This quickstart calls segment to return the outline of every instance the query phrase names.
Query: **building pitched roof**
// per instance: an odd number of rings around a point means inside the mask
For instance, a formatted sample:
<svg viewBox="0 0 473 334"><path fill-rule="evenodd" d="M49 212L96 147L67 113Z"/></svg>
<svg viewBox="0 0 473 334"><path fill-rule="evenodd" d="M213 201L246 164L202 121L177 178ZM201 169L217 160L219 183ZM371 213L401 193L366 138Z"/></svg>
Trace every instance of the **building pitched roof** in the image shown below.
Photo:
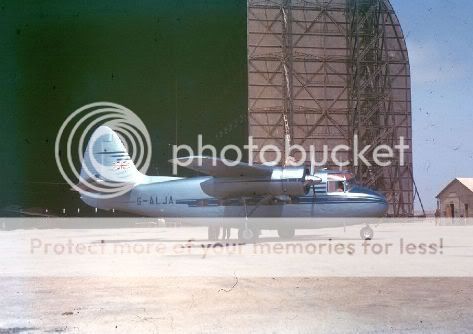
<svg viewBox="0 0 473 334"><path fill-rule="evenodd" d="M457 178L457 180L463 184L465 186L471 191L473 192L473 178Z"/></svg>
<svg viewBox="0 0 473 334"><path fill-rule="evenodd" d="M464 186L470 190L472 193L473 191L473 178L455 178L454 180L449 183L446 187L444 187L436 197L436 198L440 197L441 194L455 182L459 182Z"/></svg>

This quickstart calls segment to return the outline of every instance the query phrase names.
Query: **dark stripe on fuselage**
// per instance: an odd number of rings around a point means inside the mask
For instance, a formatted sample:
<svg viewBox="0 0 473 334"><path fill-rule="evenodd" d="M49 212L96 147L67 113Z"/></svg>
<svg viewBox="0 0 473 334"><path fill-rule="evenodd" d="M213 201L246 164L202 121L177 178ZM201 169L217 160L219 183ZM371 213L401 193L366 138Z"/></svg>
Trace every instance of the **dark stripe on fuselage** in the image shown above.
<svg viewBox="0 0 473 334"><path fill-rule="evenodd" d="M93 154L99 154L101 155L106 154L104 155L111 154L127 154L127 152L121 151L113 151L111 152L96 152Z"/></svg>
<svg viewBox="0 0 473 334"><path fill-rule="evenodd" d="M303 180L299 178L288 179L278 180L271 179L267 178L269 179L257 179L253 180L249 179L245 179L241 180L242 179L234 180L227 180L219 182L220 183L260 183L265 182L263 183L280 181L282 182L284 181L287 182L302 182Z"/></svg>
<svg viewBox="0 0 473 334"><path fill-rule="evenodd" d="M315 197L296 197L290 202L284 202L268 203L260 204L265 206L276 205L319 204L370 204L377 203L382 204L385 202L381 199L371 198L334 198L330 196L317 196ZM233 199L231 200L205 199L189 199L187 200L178 200L174 203L187 205L190 207L225 206L243 206L242 201ZM246 202L248 206L260 205L259 202L264 198L257 198L259 199L254 199L250 202Z"/></svg>

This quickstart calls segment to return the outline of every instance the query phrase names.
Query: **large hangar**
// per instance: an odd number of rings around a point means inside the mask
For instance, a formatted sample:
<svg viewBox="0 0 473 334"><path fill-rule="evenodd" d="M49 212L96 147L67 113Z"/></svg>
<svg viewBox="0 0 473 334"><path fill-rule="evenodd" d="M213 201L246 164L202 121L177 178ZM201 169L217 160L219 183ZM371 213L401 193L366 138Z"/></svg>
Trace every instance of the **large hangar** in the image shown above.
<svg viewBox="0 0 473 334"><path fill-rule="evenodd" d="M388 0L336 0L328 1L306 0L248 0L247 36L248 56L248 109L249 135L253 137L254 143L260 147L266 144L276 145L283 151L285 137L290 143L303 146L309 156L310 145L314 146L316 154L322 156L324 144L330 149L337 145L342 144L353 147L354 134L358 136L359 146L372 145L370 150L379 145L395 146L402 136L408 146L403 166L397 153L391 166L385 167L378 166L354 165L353 150L346 152L346 159L351 163L345 169L351 170L362 184L376 188L385 194L390 204L389 214L393 216L409 216L414 214L414 184L412 166L411 95L409 60L404 36L398 19ZM329 159L328 168L334 168L333 160ZM259 153L256 149L254 159L258 161Z"/></svg>

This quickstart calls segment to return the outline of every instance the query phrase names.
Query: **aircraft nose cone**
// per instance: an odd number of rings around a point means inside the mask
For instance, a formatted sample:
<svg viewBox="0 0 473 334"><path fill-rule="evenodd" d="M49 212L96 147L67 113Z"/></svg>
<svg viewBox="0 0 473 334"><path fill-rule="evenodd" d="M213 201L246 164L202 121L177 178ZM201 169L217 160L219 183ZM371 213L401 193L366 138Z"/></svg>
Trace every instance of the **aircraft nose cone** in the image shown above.
<svg viewBox="0 0 473 334"><path fill-rule="evenodd" d="M380 215L384 215L387 213L389 205L385 196L379 193L375 192L373 195L373 197L375 197L378 202L379 200L380 208Z"/></svg>
<svg viewBox="0 0 473 334"><path fill-rule="evenodd" d="M387 204L387 202L386 197L382 194L377 192L373 192L373 197L379 201L384 203Z"/></svg>
<svg viewBox="0 0 473 334"><path fill-rule="evenodd" d="M350 191L357 196L361 196L369 201L369 211L365 213L367 216L374 217L381 217L385 216L388 211L389 205L385 196L382 194L365 187L355 187Z"/></svg>

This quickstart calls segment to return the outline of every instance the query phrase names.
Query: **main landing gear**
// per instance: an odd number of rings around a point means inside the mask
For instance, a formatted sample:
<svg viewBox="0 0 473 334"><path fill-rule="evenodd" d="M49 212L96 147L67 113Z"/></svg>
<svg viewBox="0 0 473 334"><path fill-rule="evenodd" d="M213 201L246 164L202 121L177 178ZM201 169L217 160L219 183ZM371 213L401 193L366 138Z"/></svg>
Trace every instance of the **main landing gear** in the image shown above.
<svg viewBox="0 0 473 334"><path fill-rule="evenodd" d="M241 242L246 243L252 243L256 242L259 236L259 231L253 228L247 227L239 229L238 233L238 237Z"/></svg>
<svg viewBox="0 0 473 334"><path fill-rule="evenodd" d="M256 242L259 236L259 231L254 228L249 226L248 221L248 212L246 202L246 200L243 196L242 200L245 212L245 220L244 227L240 228L238 232L238 238L241 242L246 243L252 243Z"/></svg>
<svg viewBox="0 0 473 334"><path fill-rule="evenodd" d="M295 234L295 230L294 228L286 227L287 228L282 228L278 229L278 234L281 239L285 239L286 240L294 238Z"/></svg>
<svg viewBox="0 0 473 334"><path fill-rule="evenodd" d="M218 239L220 232L220 226L209 226L208 229L208 240L211 241L218 241Z"/></svg>

